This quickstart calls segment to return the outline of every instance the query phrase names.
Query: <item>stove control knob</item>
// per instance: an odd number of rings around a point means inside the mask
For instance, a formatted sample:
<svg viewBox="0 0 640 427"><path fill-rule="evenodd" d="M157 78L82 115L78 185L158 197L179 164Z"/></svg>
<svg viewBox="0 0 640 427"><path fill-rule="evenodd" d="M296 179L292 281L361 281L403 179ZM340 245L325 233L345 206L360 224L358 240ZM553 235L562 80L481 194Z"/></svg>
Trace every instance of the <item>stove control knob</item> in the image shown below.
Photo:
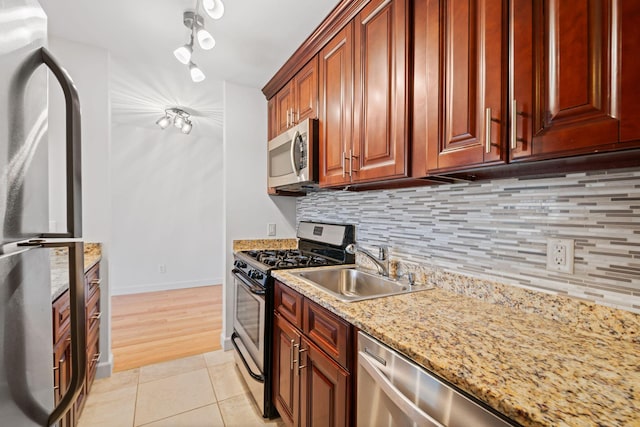
<svg viewBox="0 0 640 427"><path fill-rule="evenodd" d="M247 265L244 261L236 260L235 262L235 266L239 268L246 268L247 266Z"/></svg>
<svg viewBox="0 0 640 427"><path fill-rule="evenodd" d="M258 280L262 280L263 278L263 274L261 272L257 271L253 271L252 278Z"/></svg>

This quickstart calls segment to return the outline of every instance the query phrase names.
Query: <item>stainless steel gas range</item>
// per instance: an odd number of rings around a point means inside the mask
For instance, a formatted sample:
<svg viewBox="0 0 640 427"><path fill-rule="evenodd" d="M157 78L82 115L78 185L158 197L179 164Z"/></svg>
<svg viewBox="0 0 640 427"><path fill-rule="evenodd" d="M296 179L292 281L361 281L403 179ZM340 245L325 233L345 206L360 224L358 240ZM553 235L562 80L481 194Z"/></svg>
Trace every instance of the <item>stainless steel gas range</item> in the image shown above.
<svg viewBox="0 0 640 427"><path fill-rule="evenodd" d="M355 256L346 252L345 247L354 242L355 230L353 225L345 225L308 222L299 222L297 234L299 240L298 249L282 250L259 250L238 252L234 254L234 267L233 271L235 303L234 310L234 330L232 337L236 362L256 402L265 418L272 418L278 415L272 402L272 387L273 297L273 279L270 273L275 270L348 264L354 264Z"/></svg>

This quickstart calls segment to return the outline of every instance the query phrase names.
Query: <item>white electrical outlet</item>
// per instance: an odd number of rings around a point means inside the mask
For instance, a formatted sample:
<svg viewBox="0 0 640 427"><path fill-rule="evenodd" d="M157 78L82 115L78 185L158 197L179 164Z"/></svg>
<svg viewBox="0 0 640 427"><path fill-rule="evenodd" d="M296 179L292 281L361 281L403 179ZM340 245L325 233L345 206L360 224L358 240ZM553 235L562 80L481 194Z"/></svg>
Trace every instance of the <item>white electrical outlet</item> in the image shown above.
<svg viewBox="0 0 640 427"><path fill-rule="evenodd" d="M276 224L274 223L269 223L268 226L268 236L275 236L276 234Z"/></svg>
<svg viewBox="0 0 640 427"><path fill-rule="evenodd" d="M556 271L573 274L574 269L574 239L548 239L547 244L547 270Z"/></svg>
<svg viewBox="0 0 640 427"><path fill-rule="evenodd" d="M165 274L166 272L166 265L164 264L159 264L158 267L158 272L162 274Z"/></svg>

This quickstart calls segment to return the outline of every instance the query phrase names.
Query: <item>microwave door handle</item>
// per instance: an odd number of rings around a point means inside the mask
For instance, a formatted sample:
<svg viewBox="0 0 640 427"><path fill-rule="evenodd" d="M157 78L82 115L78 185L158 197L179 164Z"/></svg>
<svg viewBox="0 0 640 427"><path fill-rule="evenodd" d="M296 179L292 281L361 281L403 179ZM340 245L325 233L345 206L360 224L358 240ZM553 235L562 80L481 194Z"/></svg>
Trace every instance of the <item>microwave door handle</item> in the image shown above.
<svg viewBox="0 0 640 427"><path fill-rule="evenodd" d="M40 236L46 238L79 238L82 234L82 216L81 209L82 203L81 178L81 145L80 104L77 89L67 72L58 63L46 48L41 48L40 52L42 61L52 72L62 88L65 99L66 123L66 160L67 170L66 174L67 218L67 233L46 233Z"/></svg>
<svg viewBox="0 0 640 427"><path fill-rule="evenodd" d="M299 135L300 135L300 131L296 130L291 140L290 157L292 168L296 176L298 176L300 171L297 164L296 163L295 156L295 152L297 144L296 142Z"/></svg>

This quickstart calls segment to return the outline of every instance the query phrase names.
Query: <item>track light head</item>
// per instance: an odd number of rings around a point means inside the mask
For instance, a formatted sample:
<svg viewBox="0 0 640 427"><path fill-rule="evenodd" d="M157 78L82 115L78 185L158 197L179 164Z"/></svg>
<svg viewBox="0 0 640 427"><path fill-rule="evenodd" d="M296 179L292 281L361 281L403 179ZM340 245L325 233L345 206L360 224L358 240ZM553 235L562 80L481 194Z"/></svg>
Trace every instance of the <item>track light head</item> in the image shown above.
<svg viewBox="0 0 640 427"><path fill-rule="evenodd" d="M189 68L191 77L194 82L200 82L204 80L205 79L205 75L200 68L198 68L196 64L192 62L189 63Z"/></svg>
<svg viewBox="0 0 640 427"><path fill-rule="evenodd" d="M212 19L220 19L224 14L224 5L221 0L203 0L202 4L205 11Z"/></svg>
<svg viewBox="0 0 640 427"><path fill-rule="evenodd" d="M168 113L165 113L165 115L156 121L156 125L157 123L163 130L167 128L170 124L171 122L171 118Z"/></svg>
<svg viewBox="0 0 640 427"><path fill-rule="evenodd" d="M190 62L193 50L193 46L191 42L174 50L174 56L182 63L186 65Z"/></svg>

